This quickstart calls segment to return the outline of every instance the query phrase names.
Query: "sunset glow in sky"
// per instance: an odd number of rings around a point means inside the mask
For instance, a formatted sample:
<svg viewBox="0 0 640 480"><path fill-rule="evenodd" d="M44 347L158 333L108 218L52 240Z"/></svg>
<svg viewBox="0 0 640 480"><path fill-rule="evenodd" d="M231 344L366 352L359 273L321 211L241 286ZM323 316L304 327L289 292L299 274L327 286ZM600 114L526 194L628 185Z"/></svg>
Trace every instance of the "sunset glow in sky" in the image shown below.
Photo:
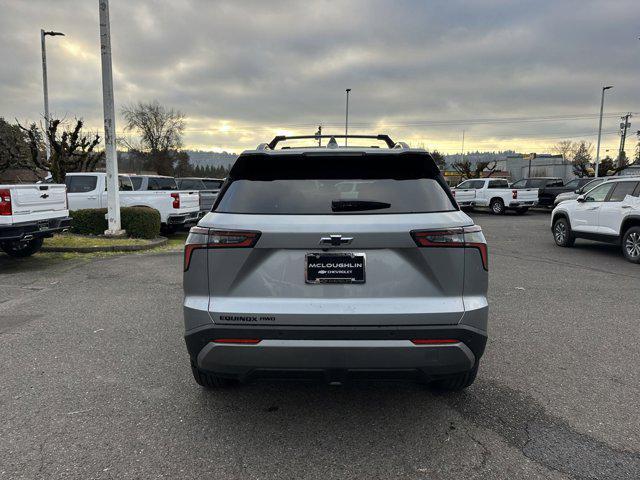
<svg viewBox="0 0 640 480"><path fill-rule="evenodd" d="M350 100L350 133L388 133L395 139L448 153L459 153L464 129L466 150L549 151L552 145L563 139L596 141L601 85L615 85L607 94L603 130L604 149L617 150L619 116L626 112L639 112L632 120L630 153L640 124L640 12L636 1L540 1L523 3L489 0L473 2L443 1L314 1L138 1L110 0L116 108L130 102L154 100L184 112L188 118L184 144L191 149L236 151L251 148L279 133L313 134L322 123L324 133L344 133L344 88L352 88ZM63 31L67 36L47 39L50 103L53 116L84 119L90 128L101 129L102 106L97 1L0 0L0 116L25 122L42 119L42 84L39 35L40 28Z"/></svg>

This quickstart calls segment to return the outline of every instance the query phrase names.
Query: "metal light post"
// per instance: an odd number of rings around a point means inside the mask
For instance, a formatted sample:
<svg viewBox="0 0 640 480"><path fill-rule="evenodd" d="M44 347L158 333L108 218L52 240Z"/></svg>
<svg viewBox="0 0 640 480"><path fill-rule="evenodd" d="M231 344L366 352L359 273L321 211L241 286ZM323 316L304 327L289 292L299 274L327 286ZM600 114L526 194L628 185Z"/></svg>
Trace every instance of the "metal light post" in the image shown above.
<svg viewBox="0 0 640 480"><path fill-rule="evenodd" d="M125 233L121 228L119 196L118 170L115 131L115 114L113 90L109 13L108 0L99 0L100 41L101 51L103 98L103 102L105 137L106 167L107 186L108 228L105 232L105 236L120 236Z"/></svg>
<svg viewBox="0 0 640 480"><path fill-rule="evenodd" d="M46 132L48 132L50 119L49 118L48 89L46 57L46 47L45 36L64 36L64 33L52 31L46 31L41 28L41 45L42 61L43 83L44 105L44 114L46 125L45 140L46 156L48 161L50 158L50 146L48 136Z"/></svg>
<svg viewBox="0 0 640 480"><path fill-rule="evenodd" d="M601 102L599 120L599 124L597 144L596 159L595 177L597 178L599 175L600 151L601 137L602 123L603 115L604 95L606 90L613 88L613 86L602 86Z"/></svg>
<svg viewBox="0 0 640 480"><path fill-rule="evenodd" d="M348 131L348 126L349 106L349 94L351 90L351 88L347 88L346 91L346 107L345 128L345 148L348 144L348 137L347 139Z"/></svg>

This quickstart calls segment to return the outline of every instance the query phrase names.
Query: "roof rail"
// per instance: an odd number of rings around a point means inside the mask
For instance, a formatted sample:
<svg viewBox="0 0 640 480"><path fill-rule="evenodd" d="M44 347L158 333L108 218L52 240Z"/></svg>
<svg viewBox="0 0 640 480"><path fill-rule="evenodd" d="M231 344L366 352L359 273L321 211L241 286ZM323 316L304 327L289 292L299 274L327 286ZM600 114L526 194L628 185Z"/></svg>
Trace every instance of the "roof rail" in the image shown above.
<svg viewBox="0 0 640 480"><path fill-rule="evenodd" d="M280 135L275 137L266 147L261 148L263 144L258 147L258 150L263 150L267 148L274 150L278 143L289 140L308 139L314 139L316 140L324 138L343 138L352 139L350 138L359 139L373 139L383 141L387 144L388 148L393 148L397 145L387 134L380 134L376 135L313 135L291 136Z"/></svg>

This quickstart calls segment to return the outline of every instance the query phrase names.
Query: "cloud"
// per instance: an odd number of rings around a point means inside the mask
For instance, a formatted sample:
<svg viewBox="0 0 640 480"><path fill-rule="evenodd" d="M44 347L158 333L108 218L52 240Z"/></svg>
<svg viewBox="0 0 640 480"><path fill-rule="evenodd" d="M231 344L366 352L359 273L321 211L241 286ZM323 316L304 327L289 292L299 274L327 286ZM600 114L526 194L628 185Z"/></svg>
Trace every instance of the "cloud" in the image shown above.
<svg viewBox="0 0 640 480"><path fill-rule="evenodd" d="M606 112L639 111L637 82L640 72L639 12L635 1L539 1L526 3L499 1L316 1L136 1L110 1L116 104L156 99L185 113L188 118L186 143L202 148L239 149L254 146L279 130L313 133L318 122L326 125L325 131L341 131L344 114L344 88L352 88L351 106L352 132L387 126L396 137L447 151L457 151L462 129L466 130L467 148L543 148L556 142L559 136L594 135L598 122L593 118L525 123L457 123L425 126L424 122L598 113L601 84L616 85L607 95ZM102 109L97 2L0 0L0 63L0 116L24 120L40 118L42 109L39 28L62 30L67 36L47 39L51 111L61 116L85 118L88 124L100 127ZM606 118L605 131L616 131L618 120L613 116ZM610 133L606 138L613 149L617 137Z"/></svg>

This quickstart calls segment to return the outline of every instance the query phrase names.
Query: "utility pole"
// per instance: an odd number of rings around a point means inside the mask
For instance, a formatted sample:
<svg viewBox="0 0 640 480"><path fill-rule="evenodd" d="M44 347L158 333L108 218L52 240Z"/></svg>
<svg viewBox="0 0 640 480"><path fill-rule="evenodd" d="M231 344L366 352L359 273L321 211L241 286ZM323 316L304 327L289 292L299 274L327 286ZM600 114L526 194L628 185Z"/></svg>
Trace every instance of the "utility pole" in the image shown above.
<svg viewBox="0 0 640 480"><path fill-rule="evenodd" d="M349 94L351 90L351 88L347 88L346 91L346 107L345 128L345 148L348 144L348 137L347 139L348 131L348 126L349 106Z"/></svg>
<svg viewBox="0 0 640 480"><path fill-rule="evenodd" d="M46 126L45 137L46 159L50 160L50 145L48 136L48 132L50 123L48 95L47 64L46 63L46 47L45 36L64 36L62 32L48 31L41 29L41 47L42 61L43 83L44 105L44 114Z"/></svg>
<svg viewBox="0 0 640 480"><path fill-rule="evenodd" d="M98 0L99 6L100 36L102 71L103 101L105 137L106 165L107 186L108 228L105 232L105 236L121 236L125 234L121 227L119 195L118 169L115 133L115 114L113 88L109 11L109 5L108 0Z"/></svg>
<svg viewBox="0 0 640 480"><path fill-rule="evenodd" d="M461 156L461 164L464 160L464 148L465 134L465 130L463 130L462 133L462 139Z"/></svg>
<svg viewBox="0 0 640 480"><path fill-rule="evenodd" d="M605 91L609 89L613 88L613 86L603 86L602 88L600 109L598 134L596 156L595 177L597 178L599 175L600 151L601 137L602 125L603 111L604 99Z"/></svg>
<svg viewBox="0 0 640 480"><path fill-rule="evenodd" d="M632 115L631 113L628 113L624 116L620 118L624 121L620 124L621 134L621 138L618 156L618 168L622 167L622 155L624 151L626 139L627 130L630 126L629 119Z"/></svg>

